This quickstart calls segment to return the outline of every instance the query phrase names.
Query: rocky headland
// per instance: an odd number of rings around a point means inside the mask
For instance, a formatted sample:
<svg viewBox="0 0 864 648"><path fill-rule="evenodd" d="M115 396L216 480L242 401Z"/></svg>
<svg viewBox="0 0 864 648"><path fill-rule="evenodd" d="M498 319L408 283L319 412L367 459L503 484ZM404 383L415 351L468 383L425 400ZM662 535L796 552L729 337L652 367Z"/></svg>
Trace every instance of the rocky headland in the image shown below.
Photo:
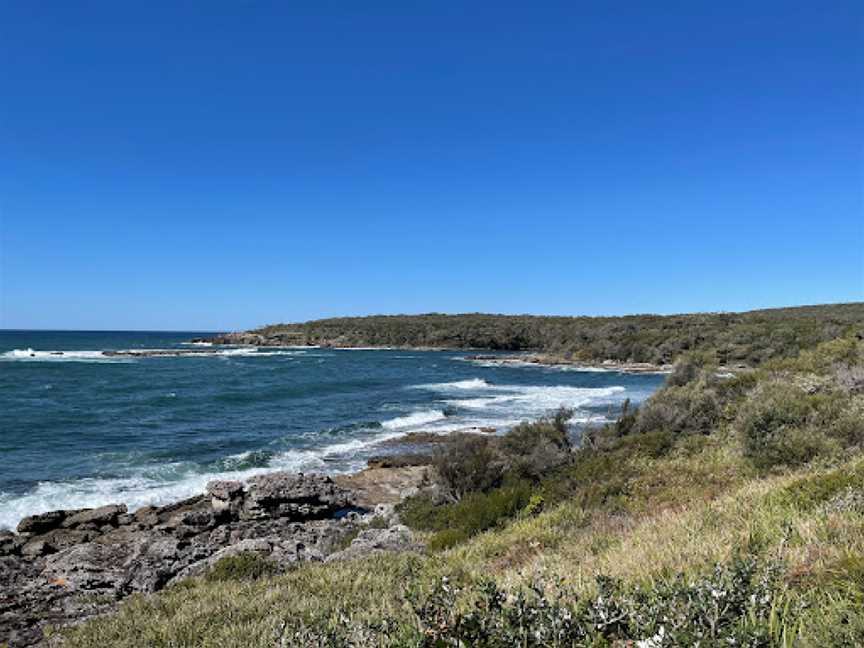
<svg viewBox="0 0 864 648"><path fill-rule="evenodd" d="M122 503L90 509L50 511L22 519L14 532L0 530L0 640L12 647L40 644L45 626L63 626L114 610L121 599L134 593L153 593L189 577L204 575L220 559L247 552L266 556L279 571L299 562L345 560L381 551L421 551L407 527L400 525L393 504L429 485L427 471L421 465L391 469L374 467L355 475L333 478L320 474L269 473L245 481L216 481L209 483L204 494L163 507L147 506L130 513Z"/></svg>

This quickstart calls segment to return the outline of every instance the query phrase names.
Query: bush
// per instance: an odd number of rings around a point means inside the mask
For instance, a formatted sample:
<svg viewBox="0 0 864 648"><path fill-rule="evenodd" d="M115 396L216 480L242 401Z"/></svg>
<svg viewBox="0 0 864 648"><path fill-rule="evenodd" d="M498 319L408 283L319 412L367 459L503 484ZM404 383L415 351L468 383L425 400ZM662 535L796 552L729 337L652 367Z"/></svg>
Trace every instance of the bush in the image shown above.
<svg viewBox="0 0 864 648"><path fill-rule="evenodd" d="M620 507L621 500L628 494L629 480L632 471L624 453L617 454L606 451L582 450L575 457L572 463L556 471L543 480L540 491L547 502L552 503L571 499L574 505L583 508L600 508L616 510Z"/></svg>
<svg viewBox="0 0 864 648"><path fill-rule="evenodd" d="M864 470L860 469L852 472L834 471L824 474L809 476L793 483L784 488L777 496L781 502L790 504L803 511L807 511L823 505L830 501L848 489L864 489Z"/></svg>
<svg viewBox="0 0 864 648"><path fill-rule="evenodd" d="M278 566L271 560L255 552L244 552L222 558L215 563L205 575L205 580L209 582L240 581L256 580L260 578L278 573Z"/></svg>
<svg viewBox="0 0 864 648"><path fill-rule="evenodd" d="M812 459L818 452L821 440L811 431L804 429L812 409L806 394L789 384L774 382L755 390L739 414L737 425L741 435L745 454L759 468L765 469L780 465L799 465Z"/></svg>
<svg viewBox="0 0 864 648"><path fill-rule="evenodd" d="M416 529L437 532L430 542L429 548L433 550L450 547L516 516L522 512L531 502L532 492L530 484L520 481L486 492L473 492L468 494L459 501L437 506L427 496L421 495L410 498L399 506L400 517L406 524Z"/></svg>
<svg viewBox="0 0 864 648"><path fill-rule="evenodd" d="M781 565L746 557L717 564L711 573L693 579L678 575L643 586L633 586L614 579L597 576L598 596L583 600L576 593L561 587L552 590L537 582L529 590L505 591L489 579L462 589L444 578L430 594L421 600L417 597L412 603L424 639L423 646L472 646L494 648L509 646L604 646L608 645L669 646L777 646L783 638L794 641L797 633L791 620L801 611L788 604L781 576ZM459 603L467 598L474 601L473 606L467 608Z"/></svg>
<svg viewBox="0 0 864 648"><path fill-rule="evenodd" d="M507 472L511 478L538 481L551 469L560 466L570 458L571 444L567 422L572 416L572 411L562 408L554 416L542 419L532 423L524 422L516 426L500 439L499 447L505 459Z"/></svg>
<svg viewBox="0 0 864 648"><path fill-rule="evenodd" d="M504 476L506 463L497 448L497 439L473 434L465 434L458 437L443 449L438 449L433 457L433 463L446 496L453 501L457 501L469 493L487 491L500 485Z"/></svg>
<svg viewBox="0 0 864 648"><path fill-rule="evenodd" d="M709 353L701 352L691 352L680 357L676 363L672 372L667 378L666 384L670 386L684 386L696 380L707 367L713 368L715 363L713 358Z"/></svg>
<svg viewBox="0 0 864 648"><path fill-rule="evenodd" d="M668 387L658 392L640 408L632 429L633 433L640 434L659 431L667 431L676 435L691 434L708 434L715 430L721 420L721 404L714 389L700 382L680 387Z"/></svg>

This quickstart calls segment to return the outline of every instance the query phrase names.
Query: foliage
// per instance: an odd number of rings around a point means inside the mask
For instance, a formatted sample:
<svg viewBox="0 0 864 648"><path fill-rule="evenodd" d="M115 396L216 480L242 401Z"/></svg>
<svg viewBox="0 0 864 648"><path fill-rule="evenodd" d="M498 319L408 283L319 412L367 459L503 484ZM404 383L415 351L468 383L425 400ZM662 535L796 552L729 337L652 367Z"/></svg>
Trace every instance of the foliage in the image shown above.
<svg viewBox="0 0 864 648"><path fill-rule="evenodd" d="M255 332L283 338L289 344L321 344L339 346L401 346L518 351L539 351L577 360L605 360L671 363L683 354L695 351L704 353L719 365L747 364L755 366L773 358L790 358L825 341L864 331L864 302L753 311L742 313L706 313L668 316L638 315L623 317L547 317L474 314L452 315L437 314L381 316L325 319L298 324L280 324L262 327ZM674 382L686 377L682 373Z"/></svg>
<svg viewBox="0 0 864 648"><path fill-rule="evenodd" d="M504 459L498 448L497 438L467 434L460 436L445 448L438 448L433 458L433 464L443 490L452 501L457 501L469 493L487 491L500 485L503 479L506 467Z"/></svg>
<svg viewBox="0 0 864 648"><path fill-rule="evenodd" d="M531 500L531 486L523 481L519 481L486 492L476 491L470 493L457 502L446 505L436 505L427 498L421 496L411 498L399 507L400 516L406 524L418 529L439 532L430 539L429 548L433 550L448 548L495 526L508 519L515 517L528 506Z"/></svg>
<svg viewBox="0 0 864 648"><path fill-rule="evenodd" d="M644 646L725 645L772 645L785 634L795 634L788 621L791 610L779 610L778 602L784 597L780 566L748 555L716 565L710 573L689 580L681 574L647 585L626 585L621 580L597 576L597 597L585 600L565 587L551 593L540 583L511 595L489 579L473 586L475 603L467 611L459 607L460 590L444 578L427 598L413 606L422 628L422 646L471 646L495 648L514 646L586 646L635 641Z"/></svg>
<svg viewBox="0 0 864 648"><path fill-rule="evenodd" d="M243 552L233 555L224 557L217 561L205 575L205 579L209 582L254 580L278 573L278 566L270 559L254 552Z"/></svg>

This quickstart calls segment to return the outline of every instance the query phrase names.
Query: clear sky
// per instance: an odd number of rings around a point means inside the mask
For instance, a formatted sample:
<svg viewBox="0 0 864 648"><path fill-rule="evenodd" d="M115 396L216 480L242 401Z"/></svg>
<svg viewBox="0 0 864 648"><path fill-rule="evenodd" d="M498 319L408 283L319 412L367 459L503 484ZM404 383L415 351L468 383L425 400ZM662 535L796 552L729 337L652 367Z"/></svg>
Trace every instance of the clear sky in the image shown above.
<svg viewBox="0 0 864 648"><path fill-rule="evenodd" d="M226 329L344 314L483 311L516 313L595 314L723 310L864 299L863 116L864 3L850 1L538 2L27 2L0 2L0 328Z"/></svg>

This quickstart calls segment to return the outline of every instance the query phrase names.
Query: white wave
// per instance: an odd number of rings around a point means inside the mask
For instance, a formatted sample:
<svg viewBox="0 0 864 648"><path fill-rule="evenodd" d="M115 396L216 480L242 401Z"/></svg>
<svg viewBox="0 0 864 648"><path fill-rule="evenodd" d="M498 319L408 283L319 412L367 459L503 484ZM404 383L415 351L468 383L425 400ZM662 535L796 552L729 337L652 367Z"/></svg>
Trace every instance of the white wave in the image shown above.
<svg viewBox="0 0 864 648"><path fill-rule="evenodd" d="M17 349L0 354L0 361L24 361L47 362L91 362L116 363L131 362L132 358L107 356L101 351L40 351L30 348L25 349Z"/></svg>
<svg viewBox="0 0 864 648"><path fill-rule="evenodd" d="M386 421L382 422L382 427L389 429L401 429L418 426L442 420L446 417L445 413L440 410L423 410L399 417Z"/></svg>
<svg viewBox="0 0 864 648"><path fill-rule="evenodd" d="M415 388L436 391L468 390L477 389L485 389L493 386L485 380L480 378L474 378L459 381L421 385L415 386Z"/></svg>
<svg viewBox="0 0 864 648"><path fill-rule="evenodd" d="M627 390L620 386L600 388L587 388L563 386L531 386L503 385L489 388L487 395L468 398L449 398L444 401L448 406L473 413L474 418L478 418L481 426L495 427L499 429L512 427L511 420L521 421L536 419L563 407L575 410L573 422L578 423L588 422L591 415L583 409L587 407L607 404L611 405L622 401ZM457 414L453 419L461 419L463 415Z"/></svg>
<svg viewBox="0 0 864 648"><path fill-rule="evenodd" d="M262 351L255 347L204 350L160 349L133 349L117 351L89 350L78 350L74 351L60 350L39 351L31 348L17 349L0 354L0 361L82 362L127 363L143 358L157 357L161 358L216 357L254 357L291 356L303 352L298 349L292 350L272 350Z"/></svg>
<svg viewBox="0 0 864 648"><path fill-rule="evenodd" d="M0 492L0 529L13 529L23 517L51 510L89 508L112 503L125 503L131 512L145 505L166 505L204 492L210 480L246 480L253 476L277 471L343 473L362 469L365 465L364 450L405 433L401 420L409 426L424 421L423 412L392 420L393 429L374 435L331 444L312 450L292 450L276 454L265 465L242 469L229 468L241 465L256 451L249 451L227 456L224 461L227 470L198 473L194 471L194 466L183 463L166 463L155 469L148 467L148 473L122 478L103 479L87 478L61 482L41 482L29 492L19 495Z"/></svg>
<svg viewBox="0 0 864 648"><path fill-rule="evenodd" d="M131 511L146 505L164 505L205 492L207 482L216 479L247 479L255 475L278 470L300 471L317 469L323 465L322 458L315 453L306 451L290 451L274 457L268 466L232 471L201 473L189 472L172 481L156 475L144 475L107 479L89 478L60 482L41 482L29 492L19 495L0 493L0 528L14 528L23 517L51 510L96 507L111 503L124 503ZM164 473L182 469L166 464Z"/></svg>

